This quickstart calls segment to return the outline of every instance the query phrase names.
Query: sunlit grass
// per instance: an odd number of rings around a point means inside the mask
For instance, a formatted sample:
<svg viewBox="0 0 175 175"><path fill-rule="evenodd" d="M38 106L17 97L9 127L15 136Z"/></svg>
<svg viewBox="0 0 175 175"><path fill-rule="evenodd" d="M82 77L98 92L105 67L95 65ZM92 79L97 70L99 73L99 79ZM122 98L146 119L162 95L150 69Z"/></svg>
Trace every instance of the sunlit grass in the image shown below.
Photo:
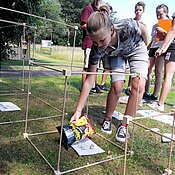
<svg viewBox="0 0 175 175"><path fill-rule="evenodd" d="M0 175L49 175L54 173L51 170L34 149L23 137L24 129L24 124L22 121L21 123L5 125L0 125L0 136L1 140L0 145ZM52 116L57 116L52 118L36 121L28 122L27 133L35 133L56 130L56 126L60 125L61 121L63 106L65 76L47 76L37 77L32 77L31 92L33 96L30 96L29 107L29 119L34 118ZM160 175L167 168L170 145L167 143L161 143L161 137L139 127L135 126L133 148L134 153L132 157L128 157L127 162L127 175ZM61 162L60 167L61 171L67 170L115 156L123 155L123 151L96 135L92 136L93 141L106 151L104 154L89 156L85 156L79 157L73 149L66 150L62 147L61 154ZM105 115L101 112L105 110L107 92L102 95L95 94L89 97L88 106L89 112L88 116L96 131L116 143L115 138L115 132L119 122L114 119L112 127L113 131L112 135L106 135L101 132L101 124ZM55 169L57 169L57 159L59 143L59 134L55 133L29 137L32 141L43 154ZM119 175L123 174L123 159L120 159L83 169L69 174L74 175L97 175ZM68 123L75 110L79 96L81 87L81 75L75 75L68 77L68 93L66 97L66 107L65 112L69 114L65 116L64 123ZM35 53L35 61L51 63L64 64L69 65L71 62L71 58L72 48L62 47L54 48L51 55L42 53L38 49ZM6 96L0 95L0 101L11 101L20 107L22 111L4 113L0 111L0 122L21 120L25 119L26 113L26 103L27 95L22 95ZM21 87L21 79L18 77L1 77L0 89L12 91L16 87ZM144 119L138 122L150 128L158 127L162 133L171 132L171 126L152 120ZM164 112L170 112L175 101L175 92L173 89L168 96L165 107L166 111ZM83 52L80 47L75 49L75 65L82 65L83 59ZM21 69L20 62L8 62L4 64L6 68L15 69ZM125 104L118 104L116 110L124 113L126 106ZM172 167L173 173L175 170L175 147L173 147ZM128 128L132 138L133 134L132 132L133 126L131 123ZM25 92L27 91L28 77L25 78ZM107 85L110 88L110 79L108 76ZM54 108L42 102L42 100L51 104ZM148 109L145 103L140 109ZM129 150L131 147L132 139L129 139ZM34 67L35 70L39 70L42 68ZM33 95L39 97L41 100L36 99ZM128 77L126 80L125 86L127 85ZM86 106L82 112L86 112ZM99 83L102 77L99 76ZM7 83L2 83L3 80ZM118 144L123 147L123 144Z"/></svg>

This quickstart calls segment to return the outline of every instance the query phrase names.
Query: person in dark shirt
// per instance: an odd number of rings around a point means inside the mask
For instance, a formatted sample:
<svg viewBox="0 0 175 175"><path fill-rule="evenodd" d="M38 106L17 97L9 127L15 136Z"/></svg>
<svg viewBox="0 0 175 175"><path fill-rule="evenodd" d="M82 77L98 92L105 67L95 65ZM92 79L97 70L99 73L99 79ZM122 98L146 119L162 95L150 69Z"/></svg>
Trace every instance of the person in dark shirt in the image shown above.
<svg viewBox="0 0 175 175"><path fill-rule="evenodd" d="M90 36L87 35L86 29L87 25L87 21L89 17L93 12L98 11L98 8L101 2L101 0L93 0L93 3L86 6L85 7L82 11L80 18L80 22L81 28L83 32L82 47L82 48L84 51L84 61L83 72L86 72L88 67L89 60L89 56L91 49L92 45L92 41L90 37ZM97 76L96 79L94 82L94 86L91 90L92 94L93 92L100 93L101 93L101 90L97 83L96 85L97 80ZM86 78L86 74L82 74L82 84L83 84Z"/></svg>

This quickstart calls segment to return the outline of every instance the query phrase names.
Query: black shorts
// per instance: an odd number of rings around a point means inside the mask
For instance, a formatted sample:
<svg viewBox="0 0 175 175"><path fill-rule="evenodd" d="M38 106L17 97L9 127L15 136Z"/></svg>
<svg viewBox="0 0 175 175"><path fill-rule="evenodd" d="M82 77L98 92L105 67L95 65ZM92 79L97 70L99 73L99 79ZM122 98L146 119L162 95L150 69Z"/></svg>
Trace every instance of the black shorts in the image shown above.
<svg viewBox="0 0 175 175"><path fill-rule="evenodd" d="M154 57L155 56L155 52L159 49L157 48L150 48L149 53L149 57ZM165 56L167 54L163 53L162 56Z"/></svg>
<svg viewBox="0 0 175 175"><path fill-rule="evenodd" d="M171 44L168 49L166 53L166 55L164 59L167 60L174 61L175 63L175 42Z"/></svg>

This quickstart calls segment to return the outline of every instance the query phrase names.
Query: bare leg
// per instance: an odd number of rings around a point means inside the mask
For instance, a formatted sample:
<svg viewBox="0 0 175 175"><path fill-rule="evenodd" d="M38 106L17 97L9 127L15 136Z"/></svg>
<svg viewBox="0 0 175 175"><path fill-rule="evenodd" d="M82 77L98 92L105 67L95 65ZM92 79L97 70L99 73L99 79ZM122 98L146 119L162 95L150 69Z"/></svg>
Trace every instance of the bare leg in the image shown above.
<svg viewBox="0 0 175 175"><path fill-rule="evenodd" d="M132 82L131 93L129 97L127 106L125 111L125 115L135 116L136 112L137 109L142 98L144 91L145 84L146 80L143 78L136 77L132 79ZM134 105L134 104L136 104L135 108Z"/></svg>
<svg viewBox="0 0 175 175"><path fill-rule="evenodd" d="M87 72L88 70L89 57L91 49L90 48L86 48L84 51L84 67L82 71L83 72ZM82 87L84 83L87 76L87 74L82 74ZM92 87L95 87L95 83L94 81L94 86Z"/></svg>
<svg viewBox="0 0 175 175"><path fill-rule="evenodd" d="M145 87L145 91L148 95L149 94L150 86L150 81L151 83L150 77L152 70L153 67L155 63L155 58L154 57L150 57L149 59L148 66L148 76Z"/></svg>
<svg viewBox="0 0 175 175"><path fill-rule="evenodd" d="M107 110L106 114L106 118L107 118L111 119L112 117L112 115L115 109L118 102L119 98L121 95L123 89L124 81L122 80L118 81L117 81L112 84L110 90L108 94L106 106L106 110Z"/></svg>
<svg viewBox="0 0 175 175"><path fill-rule="evenodd" d="M106 81L108 75L104 74L102 76L101 85L104 85ZM104 73L108 73L109 71L108 70L104 70Z"/></svg>
<svg viewBox="0 0 175 175"><path fill-rule="evenodd" d="M153 94L154 96L158 96L158 94L162 84L162 75L164 63L164 57L160 56L160 57L155 58L155 81Z"/></svg>
<svg viewBox="0 0 175 175"><path fill-rule="evenodd" d="M164 81L161 91L159 102L160 104L164 104L165 101L171 88L172 81L173 75L175 71L175 62L173 61L169 61L165 60L164 77Z"/></svg>
<svg viewBox="0 0 175 175"><path fill-rule="evenodd" d="M98 84L98 77L99 76L95 75L95 83L93 84ZM97 69L97 71L98 71L98 70Z"/></svg>

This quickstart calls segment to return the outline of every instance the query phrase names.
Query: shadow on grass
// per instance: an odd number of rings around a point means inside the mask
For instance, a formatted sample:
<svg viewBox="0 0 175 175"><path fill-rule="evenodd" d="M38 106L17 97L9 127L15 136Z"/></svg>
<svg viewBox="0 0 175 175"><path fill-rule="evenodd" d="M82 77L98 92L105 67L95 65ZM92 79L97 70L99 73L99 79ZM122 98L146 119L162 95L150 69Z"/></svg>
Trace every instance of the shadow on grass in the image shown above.
<svg viewBox="0 0 175 175"><path fill-rule="evenodd" d="M15 66L21 67L19 66L23 67L23 61L21 60L5 60L1 62L1 69L13 69L14 65ZM27 66L28 64L25 60L24 62L24 66Z"/></svg>
<svg viewBox="0 0 175 175"><path fill-rule="evenodd" d="M36 173L34 174L52 174L50 170L47 166L43 166L44 162L39 155L33 148L26 140L12 140L8 142L1 142L0 145L0 173L1 175L6 174L12 174L10 173L18 174L23 173L21 174L26 174L26 169L28 173L31 174L34 172Z"/></svg>

